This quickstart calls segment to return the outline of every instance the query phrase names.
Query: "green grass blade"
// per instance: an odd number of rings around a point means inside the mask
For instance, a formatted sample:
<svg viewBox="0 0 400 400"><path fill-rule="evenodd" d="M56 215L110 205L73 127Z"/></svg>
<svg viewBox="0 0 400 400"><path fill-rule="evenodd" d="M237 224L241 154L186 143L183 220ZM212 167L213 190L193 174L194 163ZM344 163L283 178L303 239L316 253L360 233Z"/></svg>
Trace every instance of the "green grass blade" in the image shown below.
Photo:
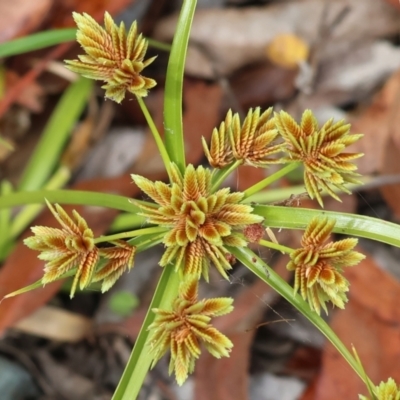
<svg viewBox="0 0 400 400"><path fill-rule="evenodd" d="M58 29L35 33L28 36L9 41L5 43L0 43L0 57L7 57L45 48L51 46L70 41L75 41L77 28L66 28L64 29ZM149 46L164 51L170 51L172 45L152 39L148 39Z"/></svg>
<svg viewBox="0 0 400 400"><path fill-rule="evenodd" d="M337 233L356 236L374 240L395 246L400 248L400 225L375 218L365 216L320 210L316 210L293 207L272 206L264 205L254 205L254 213L265 217L265 225L272 228L305 229L310 220L316 216L333 218L337 221L333 231Z"/></svg>
<svg viewBox="0 0 400 400"><path fill-rule="evenodd" d="M1 209L30 204L45 204L45 198L51 203L89 205L110 208L136 214L140 212L140 209L131 203L127 197L105 193L85 191L67 190L37 190L39 191L17 192L6 195L0 197L0 209Z"/></svg>
<svg viewBox="0 0 400 400"><path fill-rule="evenodd" d="M4 255L9 247L12 240L10 233L11 219L11 209L2 209L0 212L0 260L4 260ZM0 190L1 196L4 196L12 193L13 188L10 182L6 181L2 181L0 186Z"/></svg>
<svg viewBox="0 0 400 400"><path fill-rule="evenodd" d="M15 55L44 48L65 42L75 40L76 34L76 28L65 28L67 29L48 30L50 31L41 32L0 44L0 57L6 57Z"/></svg>
<svg viewBox="0 0 400 400"><path fill-rule="evenodd" d="M171 160L176 163L179 169L183 172L185 168L185 155L183 129L182 113L183 76L190 31L194 13L196 6L196 0L184 0L181 10L176 30L173 41L168 64L166 79L164 101L164 124L166 148Z"/></svg>
<svg viewBox="0 0 400 400"><path fill-rule="evenodd" d="M86 104L93 87L93 81L81 77L67 88L53 112L45 128L41 138L32 155L23 173L19 186L19 190L36 190L44 185L53 172L57 165L65 144L71 134L72 130L84 108Z"/></svg>

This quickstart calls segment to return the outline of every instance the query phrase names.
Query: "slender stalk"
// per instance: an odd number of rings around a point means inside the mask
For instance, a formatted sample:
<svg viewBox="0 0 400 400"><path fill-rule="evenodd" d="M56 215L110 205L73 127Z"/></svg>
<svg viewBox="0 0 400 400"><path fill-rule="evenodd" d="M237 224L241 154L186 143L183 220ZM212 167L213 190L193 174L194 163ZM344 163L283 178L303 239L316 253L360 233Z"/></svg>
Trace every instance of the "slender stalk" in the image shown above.
<svg viewBox="0 0 400 400"><path fill-rule="evenodd" d="M247 198L258 192L279 179L286 175L297 168L297 167L301 165L301 163L294 162L287 165L283 168L275 173L269 176L256 184L245 190L245 198Z"/></svg>
<svg viewBox="0 0 400 400"><path fill-rule="evenodd" d="M95 244L105 242L109 242L124 239L151 234L163 232L167 232L167 229L163 227L150 227L148 228L138 229L133 231L123 232L116 234L105 236L101 236L93 241Z"/></svg>
<svg viewBox="0 0 400 400"><path fill-rule="evenodd" d="M290 254L293 250L294 249L285 246L278 243L274 243L274 242L261 239L258 243L259 244L266 247L277 250L281 252L286 254Z"/></svg>
<svg viewBox="0 0 400 400"><path fill-rule="evenodd" d="M229 175L232 172L242 164L242 160L237 160L231 164L220 170L214 170L216 171L214 174L213 178L213 182L211 192L213 192L219 188L219 187L222 183Z"/></svg>
<svg viewBox="0 0 400 400"><path fill-rule="evenodd" d="M166 169L168 173L169 177L171 177L170 169L171 167L171 161L163 141L151 116L145 103L141 97L137 96L138 102L147 122L150 129L152 133L161 156Z"/></svg>
<svg viewBox="0 0 400 400"><path fill-rule="evenodd" d="M147 39L149 46L154 48L160 50L168 52L172 51L171 50L171 44L158 41L158 40L147 38Z"/></svg>

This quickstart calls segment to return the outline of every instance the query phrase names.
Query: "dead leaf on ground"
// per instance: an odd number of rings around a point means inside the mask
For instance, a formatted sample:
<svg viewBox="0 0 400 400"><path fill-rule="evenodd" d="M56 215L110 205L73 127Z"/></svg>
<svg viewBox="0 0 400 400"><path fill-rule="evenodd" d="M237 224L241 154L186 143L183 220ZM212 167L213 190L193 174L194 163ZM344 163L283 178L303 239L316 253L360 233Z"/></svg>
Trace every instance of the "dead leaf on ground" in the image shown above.
<svg viewBox="0 0 400 400"><path fill-rule="evenodd" d="M81 340L88 335L91 329L92 323L90 319L81 315L74 313L52 306L43 306L31 314L14 325L13 328L15 329L32 335L57 341L75 342Z"/></svg>
<svg viewBox="0 0 400 400"><path fill-rule="evenodd" d="M362 175L377 173L381 175L399 175L400 181L400 166L398 157L400 150L400 119L398 111L400 107L400 71L392 75L382 89L375 97L370 106L364 110L358 118L352 121L352 132L363 133L364 137L352 146L353 151L363 152L364 156L357 161L359 170ZM380 190L385 200L397 218L400 218L400 188L399 184L394 184L390 185L383 185Z"/></svg>
<svg viewBox="0 0 400 400"><path fill-rule="evenodd" d="M27 34L37 29L47 16L48 13L53 5L53 0L37 0L33 1L19 0L2 0L0 3L0 43L2 43Z"/></svg>
<svg viewBox="0 0 400 400"><path fill-rule="evenodd" d="M189 46L186 71L195 76L210 78L214 76L215 69L224 76L245 65L265 59L265 46L275 37L279 34L294 33L311 45L320 38L320 26L326 3L318 0L305 0L307 1L279 2L262 7L232 8L218 9L212 8L198 10L195 15L191 33L191 40L193 44ZM322 47L320 55L321 59L337 59L340 54L351 52L356 43L396 34L400 29L398 17L391 6L381 1L371 0L329 0L327 23L333 21L344 9L350 6L349 11L336 27L328 42ZM172 15L160 21L155 30L155 37L161 40L171 40L176 27L177 15Z"/></svg>
<svg viewBox="0 0 400 400"><path fill-rule="evenodd" d="M375 384L379 384L382 380L386 381L390 376L399 383L400 379L400 343L398 339L400 335L400 310L398 306L398 295L400 291L400 283L377 266L371 257L367 257L358 266L348 269L345 274L350 283L349 302L344 310L339 310L335 312L331 321L331 327L349 349L354 345L368 375ZM323 356L323 366L316 390L316 400L356 399L358 395L367 393L366 387L333 346L328 343L325 348Z"/></svg>

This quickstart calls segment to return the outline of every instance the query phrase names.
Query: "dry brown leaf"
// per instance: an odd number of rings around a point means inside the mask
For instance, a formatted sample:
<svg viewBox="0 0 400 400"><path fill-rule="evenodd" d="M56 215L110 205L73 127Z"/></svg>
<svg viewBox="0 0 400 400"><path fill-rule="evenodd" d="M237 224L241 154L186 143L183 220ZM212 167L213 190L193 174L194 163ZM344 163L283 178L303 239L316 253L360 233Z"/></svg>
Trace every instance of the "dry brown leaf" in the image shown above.
<svg viewBox="0 0 400 400"><path fill-rule="evenodd" d="M13 327L14 329L33 335L52 340L58 341L75 342L83 339L91 331L92 323L90 319L81 315L51 306L43 306L25 318L17 322Z"/></svg>
<svg viewBox="0 0 400 400"><path fill-rule="evenodd" d="M348 270L345 276L351 283L348 303L345 310L336 312L331 321L331 327L349 349L354 345L369 377L377 384L382 380L386 381L389 376L400 382L400 343L398 339L400 335L400 309L398 305L398 295L400 291L400 283L377 266L371 257L366 257L359 265ZM332 346L327 344L324 351L322 372L317 385L315 400L357 399L359 393L366 394L367 390L360 379Z"/></svg>
<svg viewBox="0 0 400 400"><path fill-rule="evenodd" d="M27 34L35 30L43 21L46 17L53 4L53 0L37 0L33 1L19 0L1 0L0 5L0 43L2 43L23 35Z"/></svg>

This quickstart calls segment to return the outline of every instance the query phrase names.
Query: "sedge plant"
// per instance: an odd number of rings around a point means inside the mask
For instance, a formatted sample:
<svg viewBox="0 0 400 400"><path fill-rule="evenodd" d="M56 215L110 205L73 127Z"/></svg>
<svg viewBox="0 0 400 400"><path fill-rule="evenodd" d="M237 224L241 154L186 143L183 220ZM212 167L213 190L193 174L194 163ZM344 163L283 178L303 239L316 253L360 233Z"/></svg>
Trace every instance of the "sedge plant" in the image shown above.
<svg viewBox="0 0 400 400"><path fill-rule="evenodd" d="M203 139L202 145L210 167L186 164L182 123L182 91L184 67L191 25L196 6L196 0L184 0L170 52L165 88L164 115L165 136L162 140L143 99L157 83L146 75L146 67L156 59L146 58L147 40L139 33L135 21L127 31L124 24L116 25L110 15L106 12L103 27L87 14L73 14L78 28L76 37L84 52L77 60L66 60L67 68L87 78L103 81L106 98L120 104L128 91L136 97L151 130L168 174L168 182L152 181L140 175L132 175L132 179L147 200L136 200L108 194L57 190L35 190L28 192L4 193L0 200L0 209L32 203L46 203L60 227L32 226L32 235L24 241L44 263L43 279L6 297L15 296L55 280L72 277L70 296L100 281L102 293L109 290L122 274L134 267L135 254L160 244L165 248L159 263L163 270L146 317L120 382L113 396L114 400L136 399L147 372L163 357L169 353L169 373L175 375L178 384L182 384L193 371L201 352L207 351L217 358L226 357L234 350L231 340L212 325L213 319L233 311L233 298L198 298L199 281L210 281L210 270L214 269L228 282L234 263L240 262L281 295L309 319L336 348L365 383L370 395L359 399L400 400L400 388L392 379L375 386L368 377L357 355L348 350L320 315L332 306L344 309L350 284L345 277L345 268L357 265L365 256L355 250L358 236L400 247L400 226L369 217L294 207L263 204L269 185L298 168L303 168L304 185L309 197L316 200L323 209L323 196L328 195L340 202L339 192L350 193L351 185L362 183L354 161L363 154L348 152L348 146L361 139L363 135L351 133L349 124L331 119L320 125L311 110L305 110L298 122L285 111L250 109L243 120L231 110L213 132L209 143ZM62 207L62 203L104 206L131 213L138 228L96 238L84 219L75 210L69 216ZM235 191L223 184L228 175L241 165L267 169L272 163L277 171L243 192ZM294 272L294 288L284 280L248 247L250 242L286 253L288 259L287 268ZM266 227L305 230L298 249L292 249L265 238ZM341 233L352 237L334 241L331 233ZM25 177L24 186L29 185L29 179Z"/></svg>

